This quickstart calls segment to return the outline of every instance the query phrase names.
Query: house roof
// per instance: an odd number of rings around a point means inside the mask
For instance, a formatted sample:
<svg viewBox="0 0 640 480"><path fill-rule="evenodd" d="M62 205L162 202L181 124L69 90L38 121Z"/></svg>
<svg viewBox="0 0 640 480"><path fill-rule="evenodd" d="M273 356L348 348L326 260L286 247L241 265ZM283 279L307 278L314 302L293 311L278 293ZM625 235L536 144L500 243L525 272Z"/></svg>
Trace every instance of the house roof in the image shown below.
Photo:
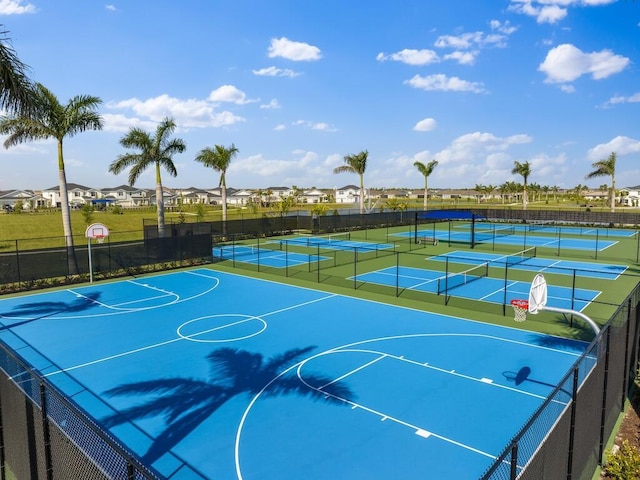
<svg viewBox="0 0 640 480"><path fill-rule="evenodd" d="M79 184L73 183L69 183L68 181L67 185L67 189L68 191L72 190L76 190L76 189L88 191L91 190L98 190L98 189L87 187ZM57 185L50 188L45 189L42 191L59 191L61 186Z"/></svg>

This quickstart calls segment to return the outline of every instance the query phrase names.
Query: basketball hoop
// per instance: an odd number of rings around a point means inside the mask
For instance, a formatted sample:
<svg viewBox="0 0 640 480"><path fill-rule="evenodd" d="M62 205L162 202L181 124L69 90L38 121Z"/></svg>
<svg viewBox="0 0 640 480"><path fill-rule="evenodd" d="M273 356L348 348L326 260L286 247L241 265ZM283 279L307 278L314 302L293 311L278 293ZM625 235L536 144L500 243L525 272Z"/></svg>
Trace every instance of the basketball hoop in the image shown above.
<svg viewBox="0 0 640 480"><path fill-rule="evenodd" d="M87 244L88 256L89 268L90 282L93 282L93 271L91 245L91 240L94 239L98 244L102 244L105 238L109 235L109 231L107 227L101 223L93 223L86 228L85 232L85 236L87 239Z"/></svg>
<svg viewBox="0 0 640 480"><path fill-rule="evenodd" d="M527 313L529 306L529 302L524 299L514 299L510 302L514 310L515 317L514 318L516 322L522 322L526 320Z"/></svg>

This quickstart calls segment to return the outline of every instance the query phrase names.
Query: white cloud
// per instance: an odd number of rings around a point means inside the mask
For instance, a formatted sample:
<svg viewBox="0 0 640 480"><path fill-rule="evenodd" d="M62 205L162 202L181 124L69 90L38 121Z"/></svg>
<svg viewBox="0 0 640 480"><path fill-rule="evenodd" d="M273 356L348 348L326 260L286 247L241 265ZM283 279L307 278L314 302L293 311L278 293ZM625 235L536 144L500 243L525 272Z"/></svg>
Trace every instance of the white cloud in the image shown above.
<svg viewBox="0 0 640 480"><path fill-rule="evenodd" d="M633 139L625 136L617 136L605 144L599 144L589 150L587 155L590 160L595 161L608 157L613 151L619 156L636 153L640 153L640 140Z"/></svg>
<svg viewBox="0 0 640 480"><path fill-rule="evenodd" d="M493 33L491 34L486 34L483 32L478 31L476 32L471 32L458 35L443 35L437 38L434 45L439 48L451 48L459 50L464 50L476 47L495 46L504 47L506 42L507 35ZM514 29L502 27L501 31L513 33Z"/></svg>
<svg viewBox="0 0 640 480"><path fill-rule="evenodd" d="M117 11L117 8L112 4L107 4L106 6L105 4L105 9L109 11Z"/></svg>
<svg viewBox="0 0 640 480"><path fill-rule="evenodd" d="M264 68L257 70L253 70L253 74L260 76L269 76L288 77L292 78L300 75L301 74L289 69L280 69L274 66L269 67Z"/></svg>
<svg viewBox="0 0 640 480"><path fill-rule="evenodd" d="M268 104L264 104L260 105L260 108L263 109L277 109L281 108L280 104L278 103L277 99L272 99Z"/></svg>
<svg viewBox="0 0 640 480"><path fill-rule="evenodd" d="M316 186L320 187L330 184L335 181L332 168L341 164L343 158L335 154L322 158L315 152L298 150L292 153L295 158L289 159L271 159L259 154L235 160L229 167L229 176L240 175L248 181L247 188L251 188L253 184L260 186L279 184L283 185Z"/></svg>
<svg viewBox="0 0 640 480"><path fill-rule="evenodd" d="M454 60L463 65L470 65L474 64L478 53L477 51L469 52L456 51L452 53L445 55L443 58L447 60Z"/></svg>
<svg viewBox="0 0 640 480"><path fill-rule="evenodd" d="M268 50L268 54L269 58L280 57L294 61L312 61L319 60L322 56L320 48L301 42L292 41L284 37L278 39L274 38L271 40L271 44Z"/></svg>
<svg viewBox="0 0 640 480"><path fill-rule="evenodd" d="M476 93L480 93L484 91L482 83L463 80L457 77L448 77L443 74L435 74L424 77L416 75L409 80L406 80L404 83L416 88L422 89L428 91L467 91Z"/></svg>
<svg viewBox="0 0 640 480"><path fill-rule="evenodd" d="M217 102L226 102L238 104L243 104L252 103L259 100L253 100L247 99L246 94L232 85L224 85L216 89L211 92L208 98L210 101Z"/></svg>
<svg viewBox="0 0 640 480"><path fill-rule="evenodd" d="M11 15L31 13L35 13L37 10L36 6L30 3L24 3L23 0L0 0L0 15Z"/></svg>
<svg viewBox="0 0 640 480"><path fill-rule="evenodd" d="M639 92L627 97L623 96L616 96L611 98L605 103L605 107L611 105L619 104L624 103L636 103L640 102L640 92Z"/></svg>
<svg viewBox="0 0 640 480"><path fill-rule="evenodd" d="M507 35L513 34L517 29L517 27L512 26L509 21L503 23L497 20L491 20L490 25L492 30L496 30Z"/></svg>
<svg viewBox="0 0 640 480"><path fill-rule="evenodd" d="M128 117L123 114L102 114L104 122L103 130L110 132L126 132L131 128L140 128L144 130L153 130L157 127L157 122L142 119L135 117Z"/></svg>
<svg viewBox="0 0 640 480"><path fill-rule="evenodd" d="M617 55L607 49L599 52L585 53L573 45L569 44L562 44L549 51L543 63L539 65L539 70L547 74L546 83L561 83L574 81L581 76L589 74L594 80L606 78L623 70L630 62L629 58Z"/></svg>
<svg viewBox="0 0 640 480"><path fill-rule="evenodd" d="M287 129L286 125L282 124L280 124L275 127L274 126L274 131L282 131Z"/></svg>
<svg viewBox="0 0 640 480"><path fill-rule="evenodd" d="M141 100L133 98L117 102L110 102L105 106L110 110L129 110L142 119L131 119L123 116L119 117L114 115L110 120L112 124L109 129L119 130L126 124L131 122L130 126L138 126L134 123L150 121L155 125L166 117L172 117L179 128L192 128L219 127L245 121L245 119L227 111L216 112L215 105L205 100L189 99L185 100L176 98L164 94L157 97Z"/></svg>
<svg viewBox="0 0 640 480"><path fill-rule="evenodd" d="M507 10L537 18L536 19L537 23L547 23L551 24L556 23L565 18L568 14L568 7L585 7L607 5L615 2L618 0L512 0Z"/></svg>
<svg viewBox="0 0 640 480"><path fill-rule="evenodd" d="M508 137L498 137L490 133L475 132L466 134L454 139L450 147L439 153L444 156L443 163L452 162L465 162L472 161L473 157L479 154L486 154L490 152L505 151L514 145L529 143L532 141L531 136L524 134L513 135Z"/></svg>
<svg viewBox="0 0 640 480"><path fill-rule="evenodd" d="M560 89L566 93L572 94L570 93L575 93L576 90L574 86L572 85L568 85L564 84L560 86Z"/></svg>
<svg viewBox="0 0 640 480"><path fill-rule="evenodd" d="M436 120L432 118L426 118L424 119L419 121L413 128L414 131L418 131L423 132L434 130L436 128L437 124Z"/></svg>
<svg viewBox="0 0 640 480"><path fill-rule="evenodd" d="M390 54L379 53L376 58L379 61L391 60L401 62L409 65L422 66L439 62L439 57L435 51L426 49L419 50L413 49L404 49L398 52Z"/></svg>
<svg viewBox="0 0 640 480"><path fill-rule="evenodd" d="M312 130L316 130L330 132L336 132L337 130L336 128L324 122L314 122L303 120L298 120L291 123L291 125L296 126L300 126L308 128Z"/></svg>

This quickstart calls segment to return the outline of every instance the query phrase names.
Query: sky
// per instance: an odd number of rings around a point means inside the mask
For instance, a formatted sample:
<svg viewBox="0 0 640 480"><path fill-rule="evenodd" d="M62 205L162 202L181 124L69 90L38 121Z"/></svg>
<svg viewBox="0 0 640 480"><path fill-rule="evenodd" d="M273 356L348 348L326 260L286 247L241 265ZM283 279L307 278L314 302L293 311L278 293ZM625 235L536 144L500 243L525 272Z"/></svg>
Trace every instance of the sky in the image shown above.
<svg viewBox="0 0 640 480"><path fill-rule="evenodd" d="M119 141L133 126L152 133L165 117L173 118L177 126L173 136L186 142L187 150L172 157L178 173L176 178L163 171L163 185L172 188L216 188L220 174L194 160L202 148L220 145L239 148L227 172L227 187L252 189L273 187L336 188L360 183L356 173L333 173L346 156L368 150L364 187L423 189L425 180L413 163L439 161L428 180L430 188L463 188L523 180L511 172L515 161L531 163L529 183L566 188L610 184L609 176L586 180L594 162L617 153L616 187L640 186L640 0L138 0L0 0L0 24L18 57L29 66L29 77L51 90L64 105L76 95L98 96L104 128L65 138L64 150L67 181L93 188L114 187L128 183L128 171L115 176L107 170L120 154L139 152L124 148ZM49 188L58 184L57 149L54 141L39 141L0 150L0 190ZM141 188L154 188L156 178L151 168L134 185Z"/></svg>

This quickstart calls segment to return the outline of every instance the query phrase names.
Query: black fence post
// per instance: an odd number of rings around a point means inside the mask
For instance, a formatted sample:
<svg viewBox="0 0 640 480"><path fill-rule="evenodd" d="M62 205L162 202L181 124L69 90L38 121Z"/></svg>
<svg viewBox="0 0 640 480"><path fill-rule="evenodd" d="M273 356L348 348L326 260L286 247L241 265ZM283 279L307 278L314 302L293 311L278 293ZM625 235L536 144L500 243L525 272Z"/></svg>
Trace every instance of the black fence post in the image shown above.
<svg viewBox="0 0 640 480"><path fill-rule="evenodd" d="M43 445L44 443L44 451L46 474L47 480L53 480L53 473L51 447L47 404L46 389L44 383L41 381L39 385L40 402L41 406Z"/></svg>
<svg viewBox="0 0 640 480"><path fill-rule="evenodd" d="M601 465L604 454L605 445L607 440L605 437L605 431L607 408L607 395L608 389L607 389L609 373L610 348L611 332L612 324L610 324L606 331L605 354L605 360L603 376L603 385L601 409L600 432L600 440L598 454L598 461Z"/></svg>
<svg viewBox="0 0 640 480"><path fill-rule="evenodd" d="M517 442L513 444L511 451L510 474L510 479L514 480L517 478L518 466L518 446Z"/></svg>
<svg viewBox="0 0 640 480"><path fill-rule="evenodd" d="M575 440L576 417L577 401L577 393L579 384L578 373L578 367L575 367L573 373L572 396L571 414L570 412L569 443L567 461L567 480L571 480L573 467L573 452Z"/></svg>
<svg viewBox="0 0 640 480"><path fill-rule="evenodd" d="M507 294L508 280L508 265L509 265L508 261L505 261L504 280L504 290L502 310L503 316L506 316Z"/></svg>
<svg viewBox="0 0 640 480"><path fill-rule="evenodd" d="M399 279L400 259L400 252L396 252L396 297L400 296L399 295Z"/></svg>
<svg viewBox="0 0 640 480"><path fill-rule="evenodd" d="M5 457L4 434L2 404L2 399L0 396L0 480L6 480Z"/></svg>

